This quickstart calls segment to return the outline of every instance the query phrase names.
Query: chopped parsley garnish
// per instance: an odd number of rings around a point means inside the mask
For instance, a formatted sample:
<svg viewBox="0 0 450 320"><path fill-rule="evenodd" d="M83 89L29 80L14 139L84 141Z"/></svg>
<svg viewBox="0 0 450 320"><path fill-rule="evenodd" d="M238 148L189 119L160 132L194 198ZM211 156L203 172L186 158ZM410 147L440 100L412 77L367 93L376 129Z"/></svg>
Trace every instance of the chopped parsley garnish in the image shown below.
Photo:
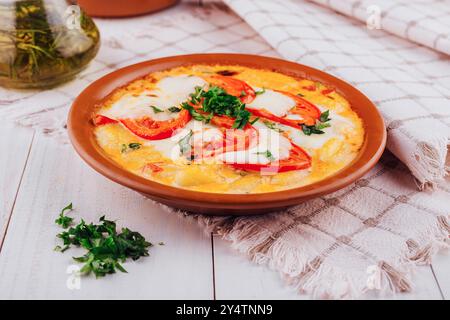
<svg viewBox="0 0 450 320"><path fill-rule="evenodd" d="M84 263L79 274L86 275L93 273L97 278L114 273L118 270L122 272L127 272L121 264L129 258L136 260L144 256L148 256L148 248L153 245L146 241L144 237L139 233L123 227L119 233L116 229L116 223L105 219L103 215L99 220L99 224L87 223L83 220L74 227L69 227L73 219L67 224L61 224L58 217L56 223L62 226L65 230L56 236L63 241L64 247L58 246L54 249L63 252L72 246L81 247L88 251L82 256L73 258L75 261ZM60 217L70 218L64 215L64 211L73 209L71 204L62 210Z"/></svg>
<svg viewBox="0 0 450 320"><path fill-rule="evenodd" d="M133 142L135 143L123 144L122 143L121 149L121 153L125 153L131 150L137 150L141 148L142 144L141 143L137 143Z"/></svg>
<svg viewBox="0 0 450 320"><path fill-rule="evenodd" d="M151 105L150 107L153 109L154 113L159 113L164 112L164 111L155 106Z"/></svg>
<svg viewBox="0 0 450 320"><path fill-rule="evenodd" d="M193 106L186 102L185 101L182 105L183 109L184 109L188 110L193 118L198 121L202 121L208 124L214 114L204 115L202 114L197 111L193 108Z"/></svg>
<svg viewBox="0 0 450 320"><path fill-rule="evenodd" d="M261 90L255 91L255 95L260 95L266 92L266 89L264 88Z"/></svg>
<svg viewBox="0 0 450 320"><path fill-rule="evenodd" d="M173 113L177 113L181 111L181 108L175 106L171 106L173 107L170 107L167 109L168 111Z"/></svg>
<svg viewBox="0 0 450 320"><path fill-rule="evenodd" d="M241 102L239 98L228 94L226 91L219 87L215 86L211 86L207 92L201 87L195 87L195 92L190 95L190 101L182 104L183 108L189 111L192 116L195 120L202 121L208 123L214 115L223 115L236 118L232 127L236 129L242 129L249 121L250 115L251 115L249 111L245 109L245 104ZM200 113L192 106L201 103L201 108L198 110L206 114L204 115Z"/></svg>
<svg viewBox="0 0 450 320"><path fill-rule="evenodd" d="M273 161L275 160L274 156L272 154L269 150L267 150L263 152L258 152L254 154L260 155L264 155L268 160Z"/></svg>
<svg viewBox="0 0 450 320"><path fill-rule="evenodd" d="M326 111L322 112L320 116L318 121L316 121L315 125L307 126L309 125L302 125L302 130L305 135L318 134L323 134L325 133L322 129L332 126L329 122L331 120L329 117L329 110Z"/></svg>
<svg viewBox="0 0 450 320"><path fill-rule="evenodd" d="M281 129L274 123L266 120L262 123L264 123L264 125L270 129L271 129L279 133L281 133L285 131Z"/></svg>
<svg viewBox="0 0 450 320"><path fill-rule="evenodd" d="M241 92L241 93L240 97L244 97L248 94L243 90Z"/></svg>
<svg viewBox="0 0 450 320"><path fill-rule="evenodd" d="M194 105L195 104L199 103L201 99L204 92L204 89L202 87L198 86L195 87L195 92L191 94L190 95L191 101Z"/></svg>
<svg viewBox="0 0 450 320"><path fill-rule="evenodd" d="M258 117L256 117L252 120L248 122L252 125L257 122L260 118Z"/></svg>
<svg viewBox="0 0 450 320"><path fill-rule="evenodd" d="M193 132L191 129L188 134L178 141L178 144L180 148L180 153L182 156L191 157L191 152L192 146L191 148L190 140L193 134Z"/></svg>
<svg viewBox="0 0 450 320"><path fill-rule="evenodd" d="M59 217L55 220L55 223L61 226L61 227L65 229L69 227L72 223L73 222L73 218L66 216L65 213L66 211L70 211L74 208L73 207L71 202L70 204L63 208L60 213Z"/></svg>

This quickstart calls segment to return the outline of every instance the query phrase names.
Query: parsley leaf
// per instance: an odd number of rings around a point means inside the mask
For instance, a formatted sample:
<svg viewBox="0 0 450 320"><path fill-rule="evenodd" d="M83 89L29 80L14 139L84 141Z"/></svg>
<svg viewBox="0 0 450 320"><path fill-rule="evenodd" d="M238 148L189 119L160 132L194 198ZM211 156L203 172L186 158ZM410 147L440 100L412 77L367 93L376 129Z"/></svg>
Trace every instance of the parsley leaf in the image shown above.
<svg viewBox="0 0 450 320"><path fill-rule="evenodd" d="M99 224L87 223L83 220L77 225L56 235L64 242L64 247L58 246L54 249L63 252L68 249L72 245L84 248L87 252L82 256L72 258L76 261L84 264L80 271L81 274L86 275L92 273L97 277L102 277L108 274L115 273L117 269L122 272L127 272L121 264L129 258L136 260L144 256L148 256L148 248L153 245L146 241L144 237L139 233L123 227L120 232L117 231L115 222L107 220L102 216L99 221Z"/></svg>
<svg viewBox="0 0 450 320"><path fill-rule="evenodd" d="M212 117L208 117L201 114L193 108L193 106L186 102L182 104L182 107L190 112L191 116L196 120L199 121L203 121L206 123L208 123Z"/></svg>
<svg viewBox="0 0 450 320"><path fill-rule="evenodd" d="M258 117L256 117L252 120L248 122L252 125L257 122L260 118Z"/></svg>
<svg viewBox="0 0 450 320"><path fill-rule="evenodd" d="M260 95L266 92L266 89L264 88L261 90L255 91L255 95Z"/></svg>
<svg viewBox="0 0 450 320"><path fill-rule="evenodd" d="M327 111L322 112L319 119L320 119L321 122L326 122L332 120L329 117L329 110L325 110Z"/></svg>
<svg viewBox="0 0 450 320"><path fill-rule="evenodd" d="M273 161L275 160L275 158L272 153L268 150L267 150L263 152L257 152L254 154L260 155L264 155L268 160Z"/></svg>
<svg viewBox="0 0 450 320"><path fill-rule="evenodd" d="M197 104L199 103L204 92L204 89L202 87L198 86L195 87L195 92L191 94L190 95L191 100L193 104Z"/></svg>
<svg viewBox="0 0 450 320"><path fill-rule="evenodd" d="M150 107L153 109L154 113L158 113L165 112L159 108L155 106L151 105Z"/></svg>
<svg viewBox="0 0 450 320"><path fill-rule="evenodd" d="M326 111L322 112L320 116L318 121L316 121L315 125L307 126L309 125L302 125L302 130L305 135L318 134L323 134L325 133L322 129L332 126L329 122L331 120L329 117L329 110Z"/></svg>
<svg viewBox="0 0 450 320"><path fill-rule="evenodd" d="M131 150L137 150L141 148L142 144L140 143L133 142L133 143L126 144L122 144L121 147L121 153L125 153Z"/></svg>
<svg viewBox="0 0 450 320"><path fill-rule="evenodd" d="M63 228L66 229L72 224L73 220L73 218L64 215L66 211L70 211L74 208L73 207L71 202L70 204L63 208L59 216L55 221L55 223L59 225Z"/></svg>
<svg viewBox="0 0 450 320"><path fill-rule="evenodd" d="M173 113L177 113L181 111L181 108L174 106L170 107L167 109L167 110Z"/></svg>
<svg viewBox="0 0 450 320"><path fill-rule="evenodd" d="M191 148L190 140L193 134L193 132L191 129L188 134L178 141L178 144L180 148L180 154L183 156L191 157L191 152L192 146Z"/></svg>
<svg viewBox="0 0 450 320"><path fill-rule="evenodd" d="M274 123L266 120L262 123L264 123L264 125L270 129L271 129L279 133L283 133L285 131L281 129Z"/></svg>

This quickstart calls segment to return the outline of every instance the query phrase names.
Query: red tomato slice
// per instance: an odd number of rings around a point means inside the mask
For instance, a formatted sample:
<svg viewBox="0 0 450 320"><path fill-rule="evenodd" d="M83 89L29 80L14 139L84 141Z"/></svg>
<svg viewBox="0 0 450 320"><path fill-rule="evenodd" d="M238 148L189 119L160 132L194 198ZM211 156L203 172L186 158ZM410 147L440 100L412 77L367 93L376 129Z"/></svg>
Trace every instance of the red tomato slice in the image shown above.
<svg viewBox="0 0 450 320"><path fill-rule="evenodd" d="M142 172L146 172L144 171L149 170L153 173L157 173L163 171L164 169L157 164L161 164L160 163L156 162L158 163L148 163L142 168Z"/></svg>
<svg viewBox="0 0 450 320"><path fill-rule="evenodd" d="M309 91L316 91L316 86L315 84L311 84L313 85L303 86L302 88Z"/></svg>
<svg viewBox="0 0 450 320"><path fill-rule="evenodd" d="M173 119L162 121L156 121L149 117L144 117L137 119L131 119L131 118L119 120L123 125L133 133L138 136L144 139L151 140L158 140L165 139L171 137L176 130L183 127L191 120L191 116L188 110L182 110L179 112L178 117Z"/></svg>
<svg viewBox="0 0 450 320"><path fill-rule="evenodd" d="M292 94L287 92L277 91L293 99L296 103L295 107L289 111L291 113L300 115L303 119L304 123L307 125L315 125L316 120L320 118L321 112L315 105L303 98L297 95ZM297 124L299 122L294 120ZM287 120L289 119L284 119Z"/></svg>
<svg viewBox="0 0 450 320"><path fill-rule="evenodd" d="M336 90L334 89L325 89L320 92L324 95L327 95L334 92Z"/></svg>
<svg viewBox="0 0 450 320"><path fill-rule="evenodd" d="M221 139L215 139L212 141L201 141L194 145L194 155L196 159L214 156L226 152L232 151L245 150L257 143L258 135L258 131L248 122L243 129L235 129L232 127L235 121L235 119L231 117L222 115L215 115L211 118L209 123L219 128L222 133ZM208 115L201 110L201 105L191 105L195 108L197 112L203 115Z"/></svg>
<svg viewBox="0 0 450 320"><path fill-rule="evenodd" d="M302 124L310 125L314 125L317 119L319 119L321 113L319 109L313 104L306 100L296 95L284 91L274 90L285 95L291 98L296 102L295 106L288 113L300 115L303 119L300 120L288 119L285 117L279 117L275 115L264 109L245 108L249 111L254 115L260 117L276 122L290 126L298 129Z"/></svg>
<svg viewBox="0 0 450 320"><path fill-rule="evenodd" d="M119 122L115 120L105 116L98 114L94 116L93 121L94 125L98 126L108 124L115 123Z"/></svg>
<svg viewBox="0 0 450 320"><path fill-rule="evenodd" d="M311 167L311 158L302 148L295 144L291 142L292 147L290 151L290 157L279 161L266 164L255 164L247 163L241 164L235 163L229 165L237 169L249 171L258 171L265 170L279 173L284 172L305 169Z"/></svg>
<svg viewBox="0 0 450 320"><path fill-rule="evenodd" d="M242 129L237 129L231 128L234 122L233 118L226 116L213 116L210 123L218 127L222 133L222 136L218 139L212 141L202 142L194 146L194 153L196 158L203 157L211 157L226 152L246 150L255 145L258 140L258 132L252 125L248 124Z"/></svg>
<svg viewBox="0 0 450 320"><path fill-rule="evenodd" d="M254 89L245 82L241 80L234 78L226 76L216 75L205 78L211 84L219 87L225 90L229 94L240 98L243 103L251 103L254 99L256 95Z"/></svg>

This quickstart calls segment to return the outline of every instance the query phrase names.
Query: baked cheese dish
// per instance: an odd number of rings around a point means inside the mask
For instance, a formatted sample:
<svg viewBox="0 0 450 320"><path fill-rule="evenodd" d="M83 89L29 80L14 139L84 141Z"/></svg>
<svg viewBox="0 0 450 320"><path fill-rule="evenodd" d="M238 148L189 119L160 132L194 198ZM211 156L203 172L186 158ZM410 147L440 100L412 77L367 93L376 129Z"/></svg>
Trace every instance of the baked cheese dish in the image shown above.
<svg viewBox="0 0 450 320"><path fill-rule="evenodd" d="M274 71L235 65L190 65L152 73L112 92L96 110L92 117L96 141L106 155L121 167L135 174L166 185L203 192L243 194L273 192L307 185L331 176L351 163L356 157L364 141L364 125L347 100L334 89L323 84Z"/></svg>

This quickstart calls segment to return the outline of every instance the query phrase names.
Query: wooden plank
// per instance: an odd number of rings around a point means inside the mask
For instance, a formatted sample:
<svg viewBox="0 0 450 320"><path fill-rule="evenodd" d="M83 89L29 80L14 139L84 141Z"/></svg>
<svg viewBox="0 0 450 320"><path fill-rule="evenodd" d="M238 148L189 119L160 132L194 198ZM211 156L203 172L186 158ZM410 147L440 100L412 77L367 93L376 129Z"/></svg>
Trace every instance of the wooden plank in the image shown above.
<svg viewBox="0 0 450 320"><path fill-rule="evenodd" d="M29 152L34 131L26 128L16 126L12 124L1 123L0 128L0 188L0 249L2 244L17 193Z"/></svg>
<svg viewBox="0 0 450 320"><path fill-rule="evenodd" d="M214 237L215 284L216 290L216 295L218 299L309 299L307 295L301 295L284 283L278 273L270 270L265 266L259 266L251 262L243 255L231 249L229 243L217 237ZM374 292L362 296L361 299L442 299L438 286L434 278L430 267L418 267L413 277L414 289L412 292L388 297L380 297Z"/></svg>
<svg viewBox="0 0 450 320"><path fill-rule="evenodd" d="M440 252L434 257L432 265L432 269L438 283L444 299L450 300L450 255L447 249L447 251Z"/></svg>
<svg viewBox="0 0 450 320"><path fill-rule="evenodd" d="M79 299L136 299L145 298L166 299L211 299L213 295L212 257L210 236L206 235L196 226L139 195L104 178L85 165L77 156L70 146L62 146L47 138L36 135L18 196L6 239L0 257L0 298ZM94 277L81 277L79 288L70 271L80 266L70 258L81 253L70 249L63 254L52 250L59 241L54 236L61 230L53 223L61 208L72 201L76 210L72 213L75 218L83 217L87 221L96 221L101 215L106 214L108 218L116 220L119 226L126 226L143 234L146 238L155 243L163 241L165 246L156 245L151 249L150 257L135 262L125 263L128 274L119 273L97 281Z"/></svg>

